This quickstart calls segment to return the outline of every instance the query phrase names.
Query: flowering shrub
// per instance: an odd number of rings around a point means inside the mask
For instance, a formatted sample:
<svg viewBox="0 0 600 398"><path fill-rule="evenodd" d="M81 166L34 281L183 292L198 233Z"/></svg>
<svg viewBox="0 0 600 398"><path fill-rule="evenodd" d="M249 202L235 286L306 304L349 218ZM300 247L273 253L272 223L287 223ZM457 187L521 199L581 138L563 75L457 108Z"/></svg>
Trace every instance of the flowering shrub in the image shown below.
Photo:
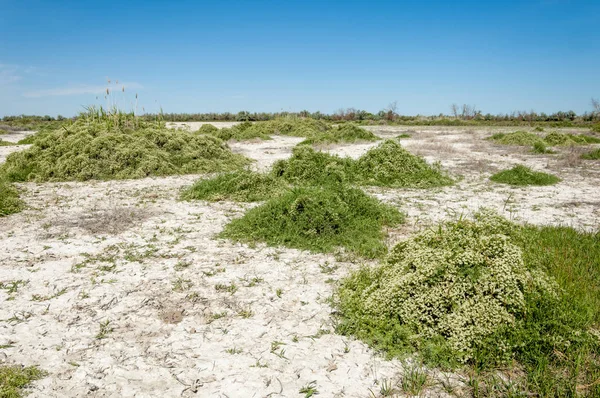
<svg viewBox="0 0 600 398"><path fill-rule="evenodd" d="M510 358L512 348L509 341L502 340L502 331L514 326L525 315L527 297L542 296L556 299L558 288L555 282L540 271L529 271L524 264L521 251L503 232L511 226L503 219L495 215L481 213L475 222L461 221L443 226L436 230L427 230L395 246L384 263L372 270L362 269L352 274L342 285L338 294L343 317L342 330L358 335L373 334L375 329L395 325L404 331L395 337L398 344L414 342L418 347L430 342L439 342L461 362L471 361L481 342L494 336L496 345L503 351L506 359ZM376 337L376 342L381 342L384 338ZM385 336L385 331L376 331Z"/></svg>

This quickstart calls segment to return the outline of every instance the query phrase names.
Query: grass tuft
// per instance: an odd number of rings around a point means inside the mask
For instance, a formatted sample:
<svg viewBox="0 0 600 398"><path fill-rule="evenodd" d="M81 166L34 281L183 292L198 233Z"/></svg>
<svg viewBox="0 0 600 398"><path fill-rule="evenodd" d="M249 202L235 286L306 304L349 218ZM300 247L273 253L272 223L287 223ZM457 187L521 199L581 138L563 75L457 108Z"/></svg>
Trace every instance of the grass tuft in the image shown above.
<svg viewBox="0 0 600 398"><path fill-rule="evenodd" d="M600 160L600 148L599 148L583 154L580 156L584 159L591 160Z"/></svg>
<svg viewBox="0 0 600 398"><path fill-rule="evenodd" d="M249 211L241 218L234 220L226 226L220 236L244 242L262 241L274 246L280 245L317 252L329 252L337 248L342 247L349 251L371 258L380 256L386 252L386 245L380 240L384 236L382 226L393 225L403 222L404 216L395 208L381 203L358 189L339 185L322 187L298 187L268 201L264 204Z"/></svg>
<svg viewBox="0 0 600 398"><path fill-rule="evenodd" d="M259 173L246 170L241 170L228 173L222 174L210 179L200 180L182 193L182 200L200 200L217 201L228 200L244 202L253 202L266 200L280 193L286 188L286 184L280 179L276 179L272 175Z"/></svg>
<svg viewBox="0 0 600 398"><path fill-rule="evenodd" d="M539 186L552 185L561 181L560 178L553 175L541 172L537 172L523 165L517 165L511 169L502 171L491 176L490 179L495 182L518 186L534 185Z"/></svg>
<svg viewBox="0 0 600 398"><path fill-rule="evenodd" d="M46 373L36 367L4 366L0 366L0 398L19 398L23 396L24 389L33 381L40 379L46 375Z"/></svg>

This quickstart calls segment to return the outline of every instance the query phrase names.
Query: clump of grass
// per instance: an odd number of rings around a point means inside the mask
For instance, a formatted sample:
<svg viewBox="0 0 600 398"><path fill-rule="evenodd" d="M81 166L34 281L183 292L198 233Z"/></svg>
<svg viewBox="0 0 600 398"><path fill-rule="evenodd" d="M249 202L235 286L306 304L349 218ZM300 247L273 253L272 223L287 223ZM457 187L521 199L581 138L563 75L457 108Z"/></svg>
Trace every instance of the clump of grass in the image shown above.
<svg viewBox="0 0 600 398"><path fill-rule="evenodd" d="M544 141L548 144L552 146L561 146L584 145L594 143L600 143L600 139L595 137L581 134L582 135L565 134L554 132L548 134L544 137Z"/></svg>
<svg viewBox="0 0 600 398"><path fill-rule="evenodd" d="M597 355L600 349L600 274L592 271L600 257L599 234L580 233L570 228L519 226L490 213L479 213L474 221L458 220L421 233L395 247L384 264L371 269L362 268L344 279L335 297L341 316L337 332L356 336L390 356L404 357L415 353L429 365L445 368L481 371L512 368L523 371L524 393L534 396L599 396L600 362Z"/></svg>
<svg viewBox="0 0 600 398"><path fill-rule="evenodd" d="M204 124L200 126L200 127L197 131L197 133L202 134L208 134L215 135L219 130L218 128L211 124Z"/></svg>
<svg viewBox="0 0 600 398"><path fill-rule="evenodd" d="M146 122L135 119L114 120L112 115L101 116L90 112L83 115L71 125L48 132L32 141L33 145L27 150L9 155L5 164L0 167L0 171L11 181L48 181L99 180L141 178L149 176L159 176L235 170L248 164L249 160L241 155L233 154L227 145L217 138L207 135L194 135L181 131L167 129L163 123Z"/></svg>
<svg viewBox="0 0 600 398"><path fill-rule="evenodd" d="M443 173L439 164L429 165L424 159L414 155L407 151L397 141L387 140L376 147L371 149L357 160L355 168L356 174L360 176L360 184L366 185L397 187L428 188L449 185L453 183L452 179Z"/></svg>
<svg viewBox="0 0 600 398"><path fill-rule="evenodd" d="M33 381L40 379L46 375L45 372L34 366L29 367L13 366L0 366L0 397L5 398L19 398L23 396L24 389Z"/></svg>
<svg viewBox="0 0 600 398"><path fill-rule="evenodd" d="M509 133L498 133L491 136L490 139L495 141L498 143L506 145L511 145L532 146L537 142L542 140L542 138L536 134L523 131L517 131Z"/></svg>
<svg viewBox="0 0 600 398"><path fill-rule="evenodd" d="M13 185L0 175L0 217L6 216L21 211L22 207L22 203L19 197L18 192Z"/></svg>
<svg viewBox="0 0 600 398"><path fill-rule="evenodd" d="M357 160L337 156L315 151L311 147L302 146L294 148L292 158L275 162L272 171L273 175L283 178L292 183L325 184L335 182L344 182L365 185L396 187L427 188L453 184L452 179L445 175L438 164L430 165L423 159L409 153L398 142L391 140L386 140Z"/></svg>
<svg viewBox="0 0 600 398"><path fill-rule="evenodd" d="M253 202L266 200L280 193L286 188L286 184L280 179L275 178L269 174L263 174L246 170L240 170L229 173L222 174L210 179L200 180L182 193L182 199L187 200L204 200L213 201L230 200L244 202Z"/></svg>
<svg viewBox="0 0 600 398"><path fill-rule="evenodd" d="M393 225L403 222L404 217L397 209L381 203L360 190L342 185L330 185L319 187L298 187L268 201L264 204L249 211L241 218L234 220L226 226L220 236L244 242L262 241L274 246L280 245L319 252L329 252L340 247L366 257L376 257L385 253L387 249L382 240L383 235L382 226Z"/></svg>
<svg viewBox="0 0 600 398"><path fill-rule="evenodd" d="M292 150L292 155L289 159L276 161L272 167L272 175L294 184L303 184L326 185L332 183L336 183L353 181L354 161L349 158L342 158L338 156L328 154L324 152L316 151L307 146L297 146Z"/></svg>
<svg viewBox="0 0 600 398"><path fill-rule="evenodd" d="M209 133L225 141L233 140L238 141L244 141L254 139L258 139L267 140L271 139L267 129L263 125L256 123L255 124L246 121L230 128L225 128L213 130ZM208 131L208 128L204 129Z"/></svg>
<svg viewBox="0 0 600 398"><path fill-rule="evenodd" d="M518 186L534 185L539 186L552 185L561 181L560 178L550 174L541 172L537 172L523 165L517 165L511 169L502 171L491 176L490 179L495 182Z"/></svg>
<svg viewBox="0 0 600 398"><path fill-rule="evenodd" d="M600 160L600 148L599 148L583 154L580 156L584 159L591 160Z"/></svg>
<svg viewBox="0 0 600 398"><path fill-rule="evenodd" d="M396 135L396 139L400 139L409 138L411 137L411 135L407 133L403 133L401 134L397 136Z"/></svg>
<svg viewBox="0 0 600 398"><path fill-rule="evenodd" d="M341 143L341 142L350 143L361 141L375 141L380 139L372 133L351 123L347 123L342 126L318 132L315 131L312 136L310 136L298 145L321 145Z"/></svg>
<svg viewBox="0 0 600 398"><path fill-rule="evenodd" d="M1 139L0 140L0 147L3 146L13 146L17 144L14 143L9 141L5 141Z"/></svg>
<svg viewBox="0 0 600 398"><path fill-rule="evenodd" d="M539 132L545 131L544 130L544 128L540 126L536 126L534 129L534 131Z"/></svg>
<svg viewBox="0 0 600 398"><path fill-rule="evenodd" d="M533 145L532 150L533 153L542 154L550 154L555 153L555 152L547 148L547 147L544 141L538 141Z"/></svg>

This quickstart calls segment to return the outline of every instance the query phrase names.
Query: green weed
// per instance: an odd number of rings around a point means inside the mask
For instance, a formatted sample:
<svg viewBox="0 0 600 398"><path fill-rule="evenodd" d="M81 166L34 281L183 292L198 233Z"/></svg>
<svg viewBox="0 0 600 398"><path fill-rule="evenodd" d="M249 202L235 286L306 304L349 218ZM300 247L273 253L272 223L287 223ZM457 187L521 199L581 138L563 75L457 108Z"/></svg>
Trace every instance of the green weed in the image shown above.
<svg viewBox="0 0 600 398"><path fill-rule="evenodd" d="M536 172L525 166L521 165L517 165L511 169L499 172L491 176L490 179L495 182L518 186L534 185L539 186L552 185L561 181L559 178L553 175L541 172Z"/></svg>
<svg viewBox="0 0 600 398"><path fill-rule="evenodd" d="M580 156L584 159L593 160L600 160L600 148L599 148L583 154Z"/></svg>
<svg viewBox="0 0 600 398"><path fill-rule="evenodd" d="M271 245L280 245L319 252L327 252L341 247L368 257L377 257L386 252L386 246L380 241L383 236L382 226L402 223L404 216L393 207L381 203L358 189L341 186L328 186L326 187L298 187L268 201L264 204L249 211L241 218L234 220L226 226L220 236L244 242L263 241Z"/></svg>
<svg viewBox="0 0 600 398"><path fill-rule="evenodd" d="M0 366L0 398L19 398L24 396L24 389L33 381L43 378L47 373L34 366L29 367L13 366Z"/></svg>

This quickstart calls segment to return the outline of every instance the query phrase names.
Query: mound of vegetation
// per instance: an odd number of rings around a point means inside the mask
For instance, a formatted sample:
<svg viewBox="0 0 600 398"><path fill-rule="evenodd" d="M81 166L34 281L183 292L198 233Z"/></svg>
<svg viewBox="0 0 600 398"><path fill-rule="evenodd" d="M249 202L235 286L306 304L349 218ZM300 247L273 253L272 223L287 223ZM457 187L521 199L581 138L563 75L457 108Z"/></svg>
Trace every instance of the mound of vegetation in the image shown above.
<svg viewBox="0 0 600 398"><path fill-rule="evenodd" d="M24 151L11 154L0 170L10 181L53 181L126 179L181 174L201 173L233 170L248 164L249 160L240 155L233 154L227 145L219 139L208 135L193 135L186 132L168 129L161 123L125 120L99 119L90 115L81 117L73 124L43 134L33 139L33 146Z"/></svg>
<svg viewBox="0 0 600 398"><path fill-rule="evenodd" d="M549 145L554 146L563 146L580 145L584 145L592 143L600 143L600 139L592 136L584 135L563 134L561 133L554 132L548 134L544 137L544 141Z"/></svg>
<svg viewBox="0 0 600 398"><path fill-rule="evenodd" d="M561 180L553 175L541 172L537 172L523 165L515 165L512 169L500 171L489 178L495 182L518 186L534 185L539 186L552 185L557 183Z"/></svg>
<svg viewBox="0 0 600 398"><path fill-rule="evenodd" d="M354 171L355 164L353 160L349 158L342 158L338 156L328 154L324 152L316 151L307 146L298 146L293 149L292 156L288 159L276 161L272 167L272 175L294 184L303 184L326 185L331 183L350 182L354 181L355 176Z"/></svg>
<svg viewBox="0 0 600 398"><path fill-rule="evenodd" d="M244 202L253 202L267 200L282 192L287 187L281 179L277 179L269 174L263 174L246 170L240 170L229 173L222 174L210 179L200 180L182 193L182 200L200 200L217 201L228 200Z"/></svg>
<svg viewBox="0 0 600 398"><path fill-rule="evenodd" d="M361 184L378 186L397 187L428 188L453 184L453 180L443 173L439 164L429 165L424 159L414 155L407 151L397 141L387 140L370 150L356 161L355 169L361 180Z"/></svg>
<svg viewBox="0 0 600 398"><path fill-rule="evenodd" d="M426 188L449 185L453 183L452 179L445 175L438 164L430 165L423 159L409 153L397 141L387 140L370 150L357 160L315 151L311 147L301 146L294 148L292 157L275 163L272 170L273 175L284 178L287 182L296 183L322 184L334 182L344 182L362 185L397 187Z"/></svg>
<svg viewBox="0 0 600 398"><path fill-rule="evenodd" d="M17 144L14 143L9 141L5 141L1 139L0 140L0 146L12 146Z"/></svg>
<svg viewBox="0 0 600 398"><path fill-rule="evenodd" d="M533 153L542 154L550 154L555 153L555 152L547 148L547 147L544 141L538 141L533 145L532 150Z"/></svg>
<svg viewBox="0 0 600 398"><path fill-rule="evenodd" d="M394 208L381 203L360 190L342 185L332 185L320 187L298 187L268 201L264 204L249 211L241 218L234 220L226 226L220 236L244 242L262 241L270 245L280 245L319 252L328 252L341 247L351 252L368 257L376 257L385 253L387 249L382 240L383 234L382 227L386 225L394 225L403 221L403 215Z"/></svg>
<svg viewBox="0 0 600 398"><path fill-rule="evenodd" d="M528 396L600 396L600 362L597 355L600 349L600 273L590 271L599 264L600 248L597 234L586 234L564 227L520 227L490 213L480 213L475 221L459 220L424 232L396 246L383 264L372 269L364 268L351 274L341 285L335 299L342 315L337 332L356 336L391 356L405 356L417 353L427 364L444 368L471 367L476 373L496 369L517 369L525 374L522 393Z"/></svg>
<svg viewBox="0 0 600 398"><path fill-rule="evenodd" d="M584 159L591 160L600 160L600 148L599 148L583 154L580 156Z"/></svg>
<svg viewBox="0 0 600 398"><path fill-rule="evenodd" d="M491 136L490 139L495 141L500 144L509 145L532 146L537 142L542 141L541 137L535 134L523 131L515 131L517 132L505 133L498 133Z"/></svg>
<svg viewBox="0 0 600 398"><path fill-rule="evenodd" d="M18 192L11 183L10 183L2 176L0 176L0 217L19 212L22 207L22 202L20 201Z"/></svg>
<svg viewBox="0 0 600 398"><path fill-rule="evenodd" d="M5 398L19 398L23 396L22 392L31 382L39 379L45 376L45 373L36 367L4 366L0 366L0 397Z"/></svg>
<svg viewBox="0 0 600 398"><path fill-rule="evenodd" d="M379 138L369 131L359 127L351 123L347 123L335 128L332 128L325 131L314 132L312 136L308 136L306 140L302 141L299 145L320 145L333 144L345 142L351 143L359 141L377 141Z"/></svg>
<svg viewBox="0 0 600 398"><path fill-rule="evenodd" d="M205 127L203 132L201 128L207 125L201 126L200 133L206 132L207 133L215 136L225 141L233 140L238 141L243 141L255 139L267 140L271 139L270 135L267 129L259 123L244 122L229 128L224 128L218 129L211 125L212 128Z"/></svg>

